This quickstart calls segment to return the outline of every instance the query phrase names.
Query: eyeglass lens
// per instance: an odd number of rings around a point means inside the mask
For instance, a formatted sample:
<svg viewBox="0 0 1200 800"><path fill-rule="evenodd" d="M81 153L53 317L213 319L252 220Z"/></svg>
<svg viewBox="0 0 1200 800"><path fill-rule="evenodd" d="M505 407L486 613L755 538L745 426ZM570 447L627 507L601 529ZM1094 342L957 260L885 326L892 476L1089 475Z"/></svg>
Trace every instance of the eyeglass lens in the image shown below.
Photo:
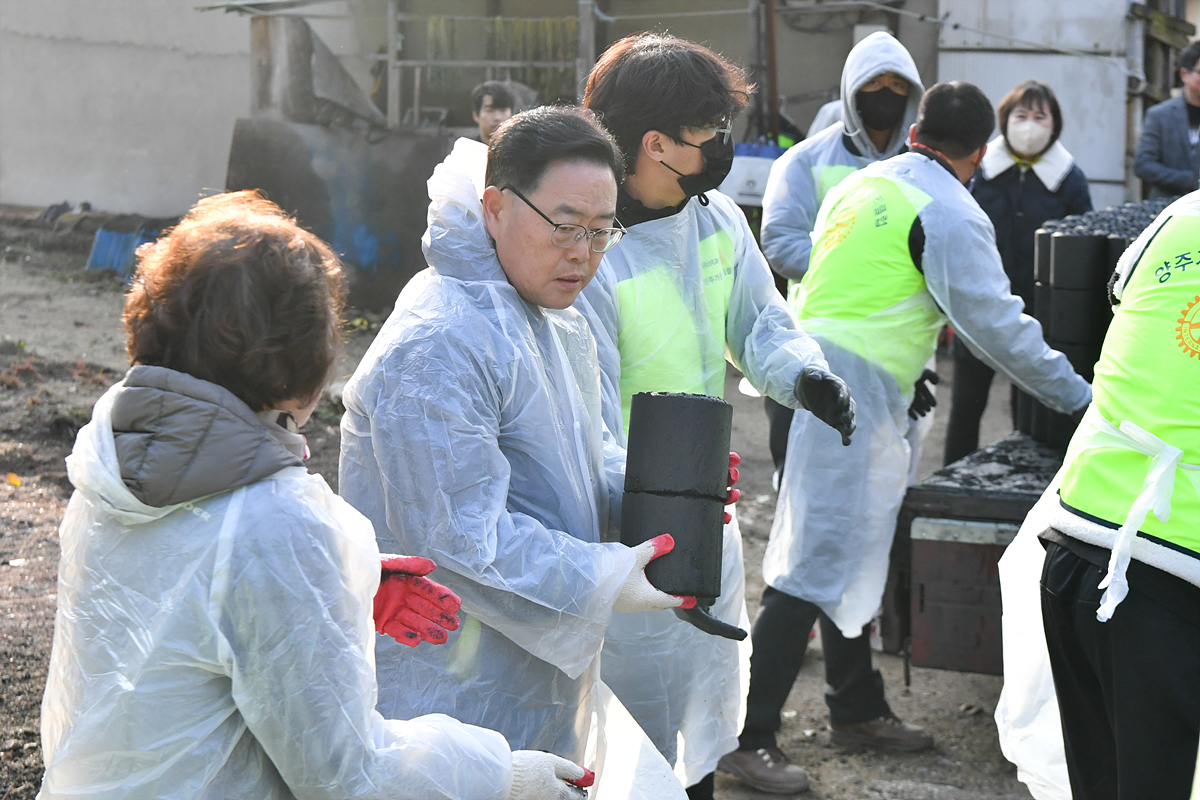
<svg viewBox="0 0 1200 800"><path fill-rule="evenodd" d="M558 224L552 233L552 243L557 247L566 249L572 247L582 238L589 235L587 229L582 226L571 224ZM623 231L613 228L607 228L591 232L590 239L590 248L593 252L602 253L612 248L621 238Z"/></svg>

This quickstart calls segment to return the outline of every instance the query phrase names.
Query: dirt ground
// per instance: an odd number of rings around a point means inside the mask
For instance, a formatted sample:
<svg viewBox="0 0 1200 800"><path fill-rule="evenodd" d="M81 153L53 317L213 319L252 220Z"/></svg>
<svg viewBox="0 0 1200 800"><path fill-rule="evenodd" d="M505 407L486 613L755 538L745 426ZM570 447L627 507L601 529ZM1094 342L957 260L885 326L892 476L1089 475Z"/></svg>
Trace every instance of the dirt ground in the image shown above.
<svg viewBox="0 0 1200 800"><path fill-rule="evenodd" d="M71 491L64 463L77 429L89 418L92 404L126 367L120 320L123 285L110 277L86 275L81 269L87 254L0 222L0 662L0 800L26 800L35 796L42 772L38 719L53 629L58 553L57 529ZM930 728L938 745L924 754L896 755L844 751L829 744L820 640L815 640L784 712L781 747L809 772L814 785L806 797L836 800L865 798L891 800L1005 800L1030 797L1000 752L992 716L1001 686L999 677L913 668L911 687L905 688L900 658L876 654L892 706L901 718ZM759 399L742 396L736 389L737 375L730 371L726 395L735 408L733 448L743 456L739 514L745 543L748 603L753 618L762 589L761 565L775 505L765 417ZM308 465L337 489L338 406L326 401L305 429L314 456ZM1008 434L1007 381L996 378L980 441L987 443ZM339 376L344 380L364 351L381 319L364 317L351 332ZM945 415L943 408L921 456L922 477L940 468ZM715 793L722 800L760 800L764 796L719 773ZM941 358L942 396L948 396L952 364Z"/></svg>

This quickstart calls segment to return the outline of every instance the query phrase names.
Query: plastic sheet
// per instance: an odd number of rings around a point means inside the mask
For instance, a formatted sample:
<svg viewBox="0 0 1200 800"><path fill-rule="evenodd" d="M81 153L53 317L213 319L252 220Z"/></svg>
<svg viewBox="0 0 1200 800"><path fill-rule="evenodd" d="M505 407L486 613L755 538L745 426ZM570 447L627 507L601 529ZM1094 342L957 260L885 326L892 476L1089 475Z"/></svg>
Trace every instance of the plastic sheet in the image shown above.
<svg viewBox="0 0 1200 800"><path fill-rule="evenodd" d="M749 686L750 639L739 642L713 636L677 619L671 610L619 615L614 618L603 652L601 674L667 761L673 764L678 781L689 787L714 770L720 757L738 747L737 735L745 719L745 700ZM724 527L722 563L722 594L711 609L712 616L748 631L750 625L744 597L745 582L740 531L735 512L733 521Z"/></svg>
<svg viewBox="0 0 1200 800"><path fill-rule="evenodd" d="M669 765L609 687L600 683L597 701L597 729L602 733L589 749L588 760L597 763L597 778L589 796L590 800L686 800L686 792Z"/></svg>
<svg viewBox="0 0 1200 800"><path fill-rule="evenodd" d="M1018 778L1025 783L1036 800L1072 800L1059 712L1042 619L1040 580L1046 551L1036 537L1050 525L1050 518L1058 503L1057 493L1062 475L1061 469L1029 514L998 564L1003 607L1002 618L1004 684L994 715L1002 752L1018 769Z"/></svg>
<svg viewBox="0 0 1200 800"><path fill-rule="evenodd" d="M764 582L776 589L819 605L846 636L854 639L874 616L881 602L895 522L909 477L912 452L909 435L920 424L907 416L908 401L901 395L894 377L854 353L841 349L813 327L812 332L824 350L832 371L847 382L855 399L857 430L849 447L843 447L839 433L807 413L795 413L789 433L787 462L763 567Z"/></svg>
<svg viewBox="0 0 1200 800"><path fill-rule="evenodd" d="M502 732L514 749L543 749L580 762L593 720L599 672L598 654L613 616L612 605L635 560L630 549L606 539L610 504L622 491L622 450L605 451L595 347L585 321L575 310L551 311L526 304L506 280L483 224L479 191L483 171L480 144L461 140L429 181L431 203L424 247L430 268L413 278L345 389L340 485L343 495L369 518L386 550L432 558L440 567L430 576L461 595L463 624L444 647L413 650L380 638L377 653L381 712L392 718L439 711Z"/></svg>
<svg viewBox="0 0 1200 800"><path fill-rule="evenodd" d="M510 750L500 735L436 714L406 721L386 720L375 711L372 600L380 579L380 557L370 524L315 476L293 466L248 486L160 509L140 503L123 483L111 426L113 388L96 405L91 422L81 430L67 469L76 488L60 529L61 556L54 642L41 718L46 775L40 798L267 798L446 797L502 800L512 775Z"/></svg>

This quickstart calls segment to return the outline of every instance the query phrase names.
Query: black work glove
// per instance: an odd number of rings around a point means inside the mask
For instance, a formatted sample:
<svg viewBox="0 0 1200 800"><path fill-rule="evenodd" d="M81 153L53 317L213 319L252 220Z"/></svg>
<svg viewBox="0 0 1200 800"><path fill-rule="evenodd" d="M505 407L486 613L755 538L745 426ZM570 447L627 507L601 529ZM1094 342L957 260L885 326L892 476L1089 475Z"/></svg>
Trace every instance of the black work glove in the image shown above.
<svg viewBox="0 0 1200 800"><path fill-rule="evenodd" d="M849 387L843 380L822 367L810 366L803 369L797 380L794 390L795 396L803 408L809 411L820 420L836 430L841 434L843 446L849 446L854 429L855 403L851 396Z"/></svg>
<svg viewBox="0 0 1200 800"><path fill-rule="evenodd" d="M913 400L908 410L909 417L914 420L924 416L937 404L933 394L928 384L939 384L939 376L933 371L927 368L917 380L914 385L915 390Z"/></svg>

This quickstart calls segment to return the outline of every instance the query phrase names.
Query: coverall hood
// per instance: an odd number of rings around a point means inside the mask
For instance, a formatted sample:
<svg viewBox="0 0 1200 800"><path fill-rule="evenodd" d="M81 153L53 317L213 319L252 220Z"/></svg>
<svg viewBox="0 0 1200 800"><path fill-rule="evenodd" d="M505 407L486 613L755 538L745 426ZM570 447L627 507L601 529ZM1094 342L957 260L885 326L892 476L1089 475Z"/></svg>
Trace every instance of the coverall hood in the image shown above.
<svg viewBox="0 0 1200 800"><path fill-rule="evenodd" d="M848 54L842 73L840 87L842 102L842 128L860 154L874 159L887 158L899 152L905 141L909 127L915 122L920 101L925 90L912 57L904 46L890 34L880 31L863 38ZM910 82L907 108L901 123L897 127L883 152L879 152L869 138L856 105L856 93L872 79L885 72L894 72Z"/></svg>
<svg viewBox="0 0 1200 800"><path fill-rule="evenodd" d="M484 174L481 145L461 140L429 179L429 229L422 242L430 268L413 276L344 390L339 487L344 497L370 519L385 550L429 557L438 564L437 579L463 597L462 624L443 647L413 649L381 636L376 644L380 711L392 719L452 708L456 719L495 728L518 749L543 749L582 761L598 707L599 656L620 588L634 566L632 551L606 535L623 487L624 451L606 436L602 422L600 381L594 340L578 311L542 309L524 301L505 279L484 228L478 187Z"/></svg>
<svg viewBox="0 0 1200 800"><path fill-rule="evenodd" d="M464 281L487 281L508 282L484 222L482 201L483 184L488 149L479 142L459 138L450 156L436 167L432 179L445 192L430 204L427 220L428 226L422 238L422 249L428 264L440 275Z"/></svg>
<svg viewBox="0 0 1200 800"><path fill-rule="evenodd" d="M54 638L40 718L45 777L39 796L46 800L162 800L423 797L500 800L512 785L511 752L502 735L435 714L404 720L384 719L377 710L372 601L380 583L380 555L371 523L332 491L321 476L294 465L255 481L250 474L301 460L271 440L272 427L219 387L161 367L137 367L101 398L68 459L69 476L77 488L63 517ZM126 484L121 473L136 465L141 474L164 473L164 483L148 477L138 494L158 503L204 491L215 493L176 505L148 506ZM144 433L122 432L116 416L128 416L161 435L145 440L140 461L129 456Z"/></svg>
<svg viewBox="0 0 1200 800"><path fill-rule="evenodd" d="M96 404L92 421L79 432L75 453L67 458L69 479L90 501L129 524L152 521L193 500L260 481L286 467L303 465L301 437L275 425L277 432L228 389L165 367L134 365L123 380L111 388ZM91 459L80 457L80 447L89 452Z"/></svg>

